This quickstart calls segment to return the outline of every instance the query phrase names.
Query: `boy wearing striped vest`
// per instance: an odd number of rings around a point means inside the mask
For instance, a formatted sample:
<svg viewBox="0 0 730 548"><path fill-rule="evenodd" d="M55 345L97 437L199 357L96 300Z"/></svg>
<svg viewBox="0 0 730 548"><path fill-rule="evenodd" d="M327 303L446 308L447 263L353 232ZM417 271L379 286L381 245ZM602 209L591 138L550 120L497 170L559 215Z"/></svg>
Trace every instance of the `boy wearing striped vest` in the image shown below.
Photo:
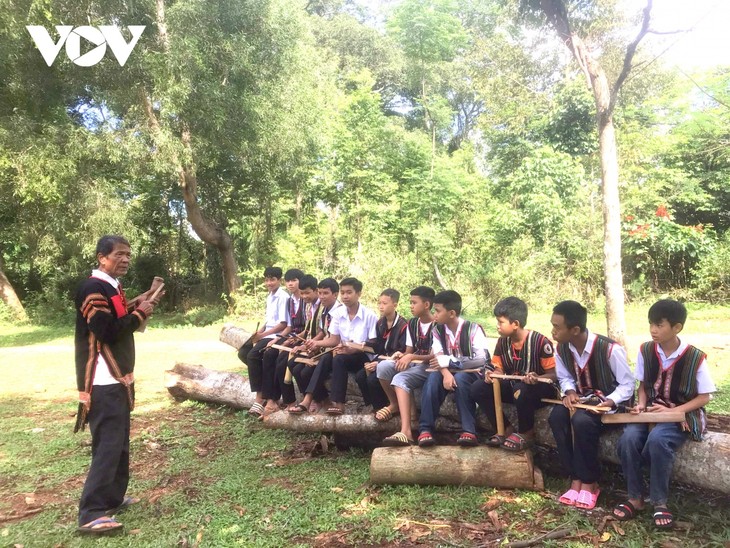
<svg viewBox="0 0 730 548"><path fill-rule="evenodd" d="M309 412L317 412L322 406L327 407L329 403L329 393L324 383L330 377L332 369L332 353L326 353L313 365L295 362L292 368L292 374L303 397L301 402L289 408L289 413L298 414ZM332 277L321 280L317 285L317 292L320 305L318 310L317 331L316 335L305 342L304 347L305 352L316 355L323 351L323 348L316 347L317 342L329 337L329 331L333 316L343 304L338 300L340 286L337 281Z"/></svg>
<svg viewBox="0 0 730 548"><path fill-rule="evenodd" d="M423 386L429 375L428 370L429 362L433 355L431 350L434 321L432 310L435 292L431 287L419 286L410 291L410 309L413 316L408 322L406 332L406 352L394 354L393 359L380 362L377 367L377 376L390 403L388 408L392 415L401 414L401 430L383 440L383 446L407 446L414 443L411 425L411 414L414 407L413 391Z"/></svg>
<svg viewBox="0 0 730 548"><path fill-rule="evenodd" d="M375 353L374 359L365 364L364 368L356 374L355 379L363 396L364 404L372 406L377 421L386 421L392 418L393 414L388 405L389 400L377 377L376 371L379 363L396 353L401 354L406 348L406 334L407 324L405 320L397 311L397 306L401 295L396 289L388 288L383 290L378 300L378 308L381 316L376 325L376 337L368 340L366 344L374 349Z"/></svg>
<svg viewBox="0 0 730 548"><path fill-rule="evenodd" d="M429 447L435 445L435 440L432 435L439 412L448 392L453 391L461 423L462 432L457 441L460 446L469 447L478 445L476 433L476 406L469 396L470 386L483 375L482 371L489 359L486 336L481 326L460 317L462 305L461 296L452 289L438 293L434 298L435 318L437 324L434 328L432 350L434 356L429 364L438 370L430 374L424 385L421 399L420 432L418 443L420 447Z"/></svg>
<svg viewBox="0 0 730 548"><path fill-rule="evenodd" d="M595 334L587 330L587 309L575 301L562 301L554 307L551 319L553 337L557 343L555 359L557 375L563 399L563 405L556 405L548 418L557 446L561 463L571 480L570 488L558 499L561 503L583 509L593 509L600 493L598 485L600 470L598 456L599 438L603 428L601 414L573 407L577 403L586 403L608 408L607 412L630 402L633 395L635 382L627 361L625 350L619 344L604 336Z"/></svg>
<svg viewBox="0 0 730 548"><path fill-rule="evenodd" d="M492 379L488 369L484 377L471 385L470 396L484 411L492 426L496 428L497 420L492 382L500 383L502 401L515 404L518 420L516 433L504 415L504 423L507 436L496 434L490 438L486 445L499 446L510 451L523 451L534 444L534 427L536 410L545 405L540 399L555 397L555 384L539 382L537 378L546 378L556 383L554 351L552 344L548 338L538 332L525 329L528 314L527 303L516 297L508 297L495 304L494 313L497 320L497 330L500 336L496 344L495 351L492 357L492 364L495 373L524 376L524 380Z"/></svg>
<svg viewBox="0 0 730 548"><path fill-rule="evenodd" d="M705 353L678 338L686 321L687 311L683 304L670 299L663 299L653 304L648 313L652 341L642 344L638 355L635 374L639 381L638 402L631 413L660 413L670 410L686 412L685 423L657 423L650 431L647 424L628 424L618 443L618 453L627 482L628 500L616 506L613 513L618 520L631 520L644 506L642 483L642 464L650 467L650 501L654 508L653 520L657 528L666 529L674 526L674 517L667 507L667 499L672 468L676 452L690 438L699 442L706 428L705 406L716 388L710 376Z"/></svg>

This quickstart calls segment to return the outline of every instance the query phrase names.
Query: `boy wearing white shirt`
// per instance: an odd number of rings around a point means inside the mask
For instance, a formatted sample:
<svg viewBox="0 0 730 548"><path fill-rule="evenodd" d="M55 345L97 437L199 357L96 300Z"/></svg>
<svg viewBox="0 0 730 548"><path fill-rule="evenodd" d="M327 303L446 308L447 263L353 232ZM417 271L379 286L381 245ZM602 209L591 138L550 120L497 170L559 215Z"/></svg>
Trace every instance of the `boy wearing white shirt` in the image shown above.
<svg viewBox="0 0 730 548"><path fill-rule="evenodd" d="M247 365L251 390L256 393L255 401L248 413L254 416L263 416L265 399L262 392L263 376L263 353L271 339L275 338L279 332L283 331L286 327L287 301L289 297L288 293L281 288L282 269L278 267L266 267L264 271L264 284L268 291L266 302L265 324L239 349L238 356L241 361Z"/></svg>
<svg viewBox="0 0 730 548"><path fill-rule="evenodd" d="M466 447L479 445L476 435L476 405L469 395L470 385L481 377L480 372L467 372L458 370L483 369L489 359L486 336L481 326L460 317L462 305L461 297L456 291L449 290L438 293L434 298L434 316L437 324L434 328L432 344L432 355L430 365L439 370L430 374L424 385L422 393L418 443L420 447L429 447L435 445L435 440L432 435L440 409L449 391L454 391L463 432L457 440L457 444Z"/></svg>
<svg viewBox="0 0 730 548"><path fill-rule="evenodd" d="M631 413L661 413L669 410L686 412L685 423L658 423L649 431L648 424L628 424L618 444L618 453L627 482L628 499L614 508L614 516L621 521L631 519L644 508L642 464L650 466L650 500L654 508L653 520L656 528L665 529L674 527L674 517L667 507L669 485L675 454L690 437L695 441L700 441L706 428L705 406L716 388L710 376L706 356L702 351L680 340L678 336L686 322L687 312L683 304L670 299L663 299L653 304L648 313L652 341L642 344L637 360L636 377L640 382L637 395L638 401Z"/></svg>
<svg viewBox="0 0 730 548"><path fill-rule="evenodd" d="M558 499L561 503L583 509L591 509L595 507L600 491L598 484L600 469L598 458L598 445L603 426L600 413L575 408L574 404L586 401L605 407L607 412L631 401L634 390L634 377L628 365L625 350L619 344L604 336L595 334L587 330L587 309L575 301L562 301L554 307L551 320L553 337L557 343L555 356L557 376L563 396L563 405L556 405L548 418L556 443L561 463L571 480L570 488Z"/></svg>
<svg viewBox="0 0 730 548"><path fill-rule="evenodd" d="M328 337L313 343L313 347L336 347L332 361L332 372L330 390L330 398L332 403L327 409L327 414L335 416L343 414L345 406L347 383L349 373L357 373L367 362L371 360L369 355L362 351L349 347L344 344L349 342L362 343L376 336L376 325L378 318L374 312L361 304L359 300L362 290L362 282L352 277L343 279L340 283L340 299L343 305L333 314Z"/></svg>

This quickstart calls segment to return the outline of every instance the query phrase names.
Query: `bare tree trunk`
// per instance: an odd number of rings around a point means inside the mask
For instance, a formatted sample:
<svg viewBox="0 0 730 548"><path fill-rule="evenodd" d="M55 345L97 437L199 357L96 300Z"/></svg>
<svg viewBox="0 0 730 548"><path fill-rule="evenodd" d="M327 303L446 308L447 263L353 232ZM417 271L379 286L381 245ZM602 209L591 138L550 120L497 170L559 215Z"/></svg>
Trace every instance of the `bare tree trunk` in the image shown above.
<svg viewBox="0 0 730 548"><path fill-rule="evenodd" d="M188 220L196 234L206 243L212 246L221 254L224 285L228 294L234 293L241 285L237 264L233 250L232 239L225 229L212 220L206 217L198 201L196 167L193 159L190 130L183 124L181 141L188 160L187 164L183 163L177 153L172 153L171 161L177 173L180 186L182 190ZM140 93L143 106L154 139L161 137L162 131L159 121L153 109L151 100L146 90L142 89ZM158 33L158 39L165 51L169 48L169 38L166 25L164 0L156 0L156 14ZM159 146L164 149L169 147Z"/></svg>
<svg viewBox="0 0 730 548"><path fill-rule="evenodd" d="M8 278L6 276L4 272L4 263L1 254L0 256L0 298L11 310L17 319L22 321L27 319L27 315L22 303L18 297Z"/></svg>
<svg viewBox="0 0 730 548"><path fill-rule="evenodd" d="M625 346L625 337L626 333L624 309L624 292L621 260L620 203L618 184L618 165L615 135L612 116L606 116L605 120L599 118L599 147L601 160L603 187L604 253L604 288L606 300L606 309L607 331L608 336Z"/></svg>
<svg viewBox="0 0 730 548"><path fill-rule="evenodd" d="M585 45L580 37L573 33L568 16L568 12L563 0L539 0L542 10L562 41L571 52L582 71L595 98L602 177L603 214L604 224L604 287L606 302L606 317L609 337L625 345L624 297L621 258L620 211L618 160L615 133L613 123L613 115L619 92L632 67L631 63L639 43L648 32L652 7L652 0L648 0L644 9L641 29L633 41L627 46L622 70L612 87L601 65Z"/></svg>
<svg viewBox="0 0 730 548"><path fill-rule="evenodd" d="M448 286L443 278L438 265L437 260L434 255L432 258L432 263L434 271L434 275L437 282L442 290L448 290Z"/></svg>

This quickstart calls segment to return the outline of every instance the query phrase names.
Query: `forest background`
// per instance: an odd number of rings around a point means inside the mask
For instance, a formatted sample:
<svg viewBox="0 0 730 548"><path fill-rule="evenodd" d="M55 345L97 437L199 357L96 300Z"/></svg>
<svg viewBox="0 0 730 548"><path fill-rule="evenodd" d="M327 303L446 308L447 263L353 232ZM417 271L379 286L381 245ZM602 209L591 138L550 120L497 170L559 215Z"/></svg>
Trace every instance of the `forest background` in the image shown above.
<svg viewBox="0 0 730 548"><path fill-rule="evenodd" d="M180 0L74 1L2 0L0 8L0 182L0 321L72 324L72 291L94 264L94 244L102 233L122 233L132 242L135 259L125 282L131 293L146 288L154 274L166 278L166 310L191 323L211 323L227 313L261 314L263 266L298 267L317 277L355 275L365 283L365 300L372 302L385 286L407 291L421 283L460 290L469 313L487 313L499 298L513 294L542 310L567 297L583 301L596 311L604 308L602 190L594 100L584 76L556 35L527 0L405 0L379 4L340 0ZM649 46L667 36L651 32L640 45L614 111L619 154L624 290L628 301L664 295L695 301L726 303L730 292L730 68L721 65L689 74L664 62L672 49ZM108 54L96 67L78 67L62 53L47 67L24 25L110 24L147 26L123 68ZM612 79L621 71L626 46L641 21L643 2L566 1L572 24Z"/></svg>

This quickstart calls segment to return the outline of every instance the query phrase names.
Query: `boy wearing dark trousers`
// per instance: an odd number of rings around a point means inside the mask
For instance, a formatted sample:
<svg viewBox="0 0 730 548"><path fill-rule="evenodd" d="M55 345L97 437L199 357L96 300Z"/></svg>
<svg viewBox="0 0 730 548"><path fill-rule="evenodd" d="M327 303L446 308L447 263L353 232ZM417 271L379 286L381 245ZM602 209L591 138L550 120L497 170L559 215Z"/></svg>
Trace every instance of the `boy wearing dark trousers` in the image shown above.
<svg viewBox="0 0 730 548"><path fill-rule="evenodd" d="M513 428L504 415L505 436L497 434L491 437L487 445L498 446L510 451L522 451L534 445L534 426L536 410L545 405L540 398L556 397L555 384L539 382L538 378L548 379L556 383L555 362L552 344L548 338L538 332L525 329L528 314L527 303L516 297L508 297L495 304L494 313L497 320L498 339L492 359L494 373L525 376L524 380L492 379L490 370L485 371L485 379L480 379L471 385L470 395L486 414L492 426L496 428L497 420L492 382L500 383L502 401L515 404L518 419L517 432L513 432Z"/></svg>
<svg viewBox="0 0 730 548"><path fill-rule="evenodd" d="M668 492L675 454L687 440L701 441L706 425L705 407L716 388L710 376L706 355L700 350L680 340L678 336L687 321L687 311L683 304L671 299L664 299L657 302L649 309L648 316L652 341L642 344L637 359L635 375L639 382L636 406L631 409L631 413L662 413L669 410L685 412L685 423L656 423L650 431L648 424L627 424L617 448L627 483L628 499L615 507L613 513L618 520L629 520L644 508L642 466L647 465L650 470L649 498L654 510L653 518L655 526L662 529L672 528L675 522L674 517L667 507Z"/></svg>
<svg viewBox="0 0 730 548"><path fill-rule="evenodd" d="M305 274L299 269L294 268L287 270L284 274L285 285L289 294L286 307L286 328L279 333L277 337L270 340L263 354L262 363L263 380L262 385L263 398L267 401L265 408L265 415L279 410L279 401L282 395L282 387L276 375L277 362L280 354L288 357L288 353L281 353L278 349L272 348L273 344L289 346L293 346L295 339L291 339L289 335L301 333L304 329L305 319L304 315L305 309L304 301L300 293L299 281ZM287 404L293 403L293 400L283 402Z"/></svg>
<svg viewBox="0 0 730 548"><path fill-rule="evenodd" d="M277 267L267 267L264 271L264 284L269 292L266 301L266 309L264 325L239 349L238 356L241 361L247 365L251 390L256 394L254 403L248 413L258 417L263 415L265 401L262 390L263 384L263 365L262 360L264 352L271 339L277 338L277 334L286 329L286 310L288 295L281 287L282 268Z"/></svg>
<svg viewBox="0 0 730 548"><path fill-rule="evenodd" d="M344 344L350 342L361 344L367 340L374 338L376 334L375 327L378 319L374 312L362 305L359 301L362 290L362 282L353 277L343 279L340 283L340 298L344 306L339 308L333 315L330 327L330 335L324 339L312 343L312 348L336 347L333 353L330 398L332 403L326 410L328 414L335 416L343 414L346 400L346 392L349 373L357 373L373 357L360 350ZM319 374L316 370L311 382L322 382Z"/></svg>
<svg viewBox="0 0 730 548"><path fill-rule="evenodd" d="M328 353L320 358L316 364L312 365L295 362L292 368L292 373L303 396L302 401L288 410L294 414L318 411L322 405L329 405L328 399L329 393L325 385L326 380L330 378L332 367L332 353ZM317 290L320 304L319 311L318 329L315 337L307 341L304 345L304 349L311 354L320 352L324 348L315 346L317 342L329 337L332 318L343 305L338 299L339 293L339 284L334 278L325 278L318 283Z"/></svg>
<svg viewBox="0 0 730 548"><path fill-rule="evenodd" d="M400 293L394 289L387 288L381 294L378 301L378 308L381 316L376 324L376 337L365 342L375 350L375 359L365 364L364 368L357 373L355 378L363 396L366 406L371 404L377 421L387 421L394 416L388 407L388 398L380 384L376 372L378 364L385 357L391 356L397 352L402 353L406 347L406 321L398 314L397 309Z"/></svg>
<svg viewBox="0 0 730 548"><path fill-rule="evenodd" d="M432 435L440 408L449 391L454 391L456 398L456 402L463 432L457 440L458 445L468 447L477 445L476 428L476 407L469 395L470 386L481 377L481 373L463 371L474 369L483 369L489 358L486 336L481 326L460 317L462 305L461 297L456 291L448 290L439 293L434 297L435 319L437 324L434 329L432 347L433 357L429 364L438 370L430 374L424 385L421 399L420 432L418 440L419 447L429 447L435 445L435 440Z"/></svg>
<svg viewBox="0 0 730 548"><path fill-rule="evenodd" d="M562 466L571 479L570 487L559 499L560 503L583 509L591 509L595 507L600 491L598 484L600 472L598 456L599 437L603 429L601 414L573 407L577 403L587 403L606 408L606 412L611 412L618 406L630 402L634 391L634 378L627 362L625 350L619 344L604 336L595 334L587 330L587 309L575 301L562 301L554 307L551 319L553 338L557 343L555 359L557 375L564 405L555 405L549 418Z"/></svg>

